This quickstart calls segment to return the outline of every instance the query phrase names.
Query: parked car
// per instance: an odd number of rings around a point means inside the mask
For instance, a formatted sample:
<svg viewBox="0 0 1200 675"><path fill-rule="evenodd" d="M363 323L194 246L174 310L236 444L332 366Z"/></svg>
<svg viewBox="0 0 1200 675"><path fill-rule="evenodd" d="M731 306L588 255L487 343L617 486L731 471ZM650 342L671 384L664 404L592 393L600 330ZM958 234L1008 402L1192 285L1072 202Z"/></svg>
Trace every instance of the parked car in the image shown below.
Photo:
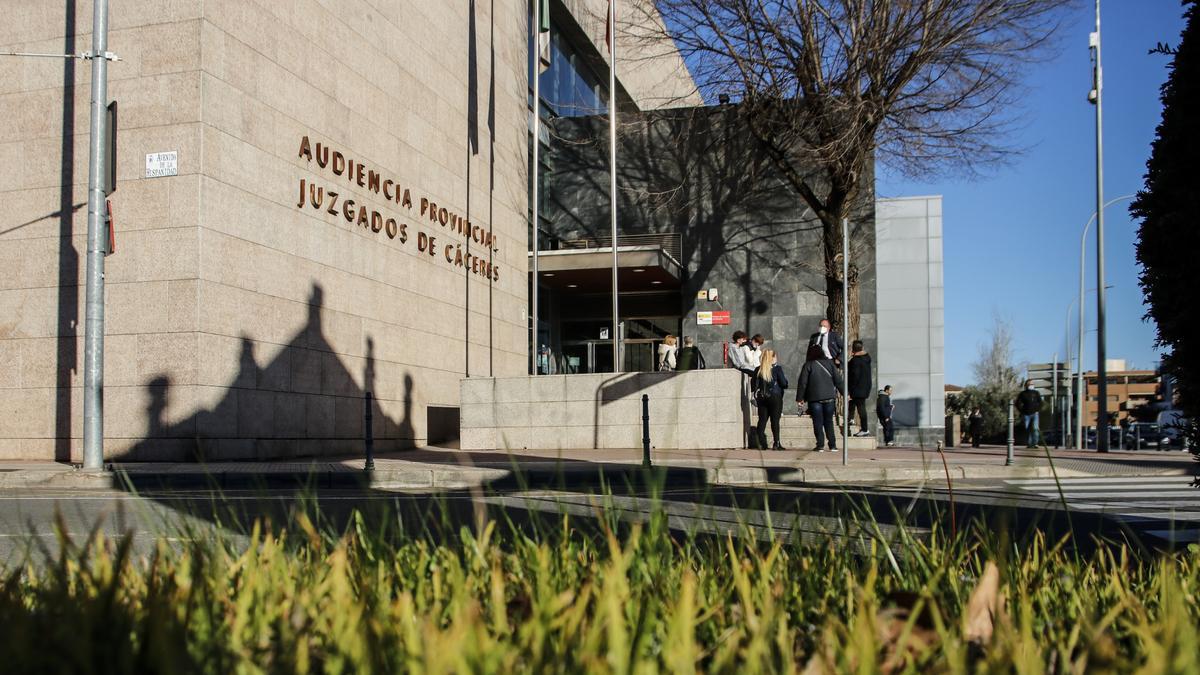
<svg viewBox="0 0 1200 675"><path fill-rule="evenodd" d="M1179 409L1168 409L1159 413L1157 423L1164 437L1169 438L1169 449L1188 450L1187 436L1184 431L1187 420Z"/></svg>
<svg viewBox="0 0 1200 675"><path fill-rule="evenodd" d="M1109 427L1109 449L1120 448L1120 428L1115 425ZM1085 433L1085 447L1090 448L1097 448L1096 437L1096 427L1088 427Z"/></svg>
<svg viewBox="0 0 1200 675"><path fill-rule="evenodd" d="M1124 448L1128 450L1138 450L1155 449L1159 450L1170 449L1172 439L1163 432L1157 423L1136 422L1130 425L1124 435Z"/></svg>

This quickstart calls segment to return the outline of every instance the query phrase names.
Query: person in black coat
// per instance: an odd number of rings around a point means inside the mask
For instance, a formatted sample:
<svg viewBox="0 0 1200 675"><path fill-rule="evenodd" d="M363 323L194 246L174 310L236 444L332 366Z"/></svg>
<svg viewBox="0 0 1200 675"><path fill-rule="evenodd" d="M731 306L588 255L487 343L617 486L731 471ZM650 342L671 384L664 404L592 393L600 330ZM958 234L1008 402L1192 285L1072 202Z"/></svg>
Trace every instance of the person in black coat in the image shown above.
<svg viewBox="0 0 1200 675"><path fill-rule="evenodd" d="M861 340L855 340L852 344L853 351L848 365L847 376L848 394L850 398L850 419L852 420L857 412L859 420L859 430L855 436L869 436L866 408L866 401L872 392L872 365L871 356L865 351Z"/></svg>
<svg viewBox="0 0 1200 675"><path fill-rule="evenodd" d="M969 417L969 434L970 434L973 448L979 448L981 443L983 420L983 415L980 407L975 407Z"/></svg>
<svg viewBox="0 0 1200 675"><path fill-rule="evenodd" d="M831 329L831 325L829 319L822 319L818 331L810 336L809 347L817 346L822 351L822 357L833 361L841 369L844 349L844 342L842 337Z"/></svg>
<svg viewBox="0 0 1200 675"><path fill-rule="evenodd" d="M844 385L841 374L832 361L824 357L824 353L819 345L811 345L808 350L806 361L799 374L796 398L798 411L802 414L806 406L812 420L817 443L815 451L819 452L825 449L825 438L828 437L830 452L837 450L834 422L837 395L844 392Z"/></svg>
<svg viewBox="0 0 1200 675"><path fill-rule="evenodd" d="M894 444L894 429L892 415L895 407L891 400L891 395L892 387L889 384L879 391L877 396L876 413L883 431L885 445L891 448Z"/></svg>
<svg viewBox="0 0 1200 675"><path fill-rule="evenodd" d="M780 436L780 421L782 410L783 393L788 387L788 382L783 369L776 361L776 353L769 349L762 349L760 366L753 380L754 399L758 409L758 418L756 430L758 446L763 449L767 448L765 431L766 423L770 422L774 442L772 450L784 450Z"/></svg>
<svg viewBox="0 0 1200 675"><path fill-rule="evenodd" d="M1026 380L1025 388L1016 398L1016 408L1021 415L1027 438L1027 448L1037 448L1040 439L1039 424L1039 415L1042 405L1042 396L1035 388L1032 380Z"/></svg>

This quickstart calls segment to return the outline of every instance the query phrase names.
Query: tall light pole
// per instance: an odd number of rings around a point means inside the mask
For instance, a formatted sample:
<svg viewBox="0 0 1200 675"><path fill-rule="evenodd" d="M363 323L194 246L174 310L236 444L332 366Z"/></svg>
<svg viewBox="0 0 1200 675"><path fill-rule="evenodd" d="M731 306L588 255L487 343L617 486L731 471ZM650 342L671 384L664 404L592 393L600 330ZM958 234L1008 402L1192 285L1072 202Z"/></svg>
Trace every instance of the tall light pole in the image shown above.
<svg viewBox="0 0 1200 675"><path fill-rule="evenodd" d="M105 319L104 294L104 265L107 248L104 182L108 163L105 127L107 123L107 63L112 56L107 50L108 0L95 0L93 18L89 177L88 194L88 238L87 243L84 360L84 429L83 465L86 470L99 470L103 468L103 376Z"/></svg>
<svg viewBox="0 0 1200 675"><path fill-rule="evenodd" d="M1064 333L1066 356L1065 362L1067 387L1064 397L1063 409L1064 413L1063 422L1061 426L1062 438L1062 444L1064 448L1070 448L1073 443L1066 442L1073 429L1071 418L1072 412L1075 406L1076 387L1073 383L1073 372L1070 327L1070 316L1077 299L1072 299L1068 306L1064 322L1065 333Z"/></svg>
<svg viewBox="0 0 1200 675"><path fill-rule="evenodd" d="M540 83L541 61L541 0L535 0L532 4L531 30L533 41L530 57L533 65L531 72L533 96L532 145L532 174L531 201L532 223L531 232L532 246L531 321L532 327L530 345L530 374L534 376L538 375L539 343L539 253L540 197L539 193L540 141Z"/></svg>
<svg viewBox="0 0 1200 675"><path fill-rule="evenodd" d="M1090 99L1095 107L1096 133L1096 211L1097 233L1097 367L1098 378L1097 451L1109 452L1106 350L1105 280L1103 200L1103 165L1102 86L1100 0L1095 1L1095 32L1091 34L1089 41L1092 52L1094 81Z"/></svg>
<svg viewBox="0 0 1200 675"><path fill-rule="evenodd" d="M1086 394L1086 385L1083 374L1084 370L1083 362L1085 329L1084 325L1085 313L1085 273L1086 239L1088 231L1091 225L1097 218L1097 212L1093 212L1082 231L1081 237L1078 298L1079 308L1078 345L1077 356L1077 379L1078 385L1076 413L1076 449L1083 449L1083 439L1084 409ZM1119 201L1135 198L1135 194L1128 194L1114 198L1103 205L1104 208Z"/></svg>

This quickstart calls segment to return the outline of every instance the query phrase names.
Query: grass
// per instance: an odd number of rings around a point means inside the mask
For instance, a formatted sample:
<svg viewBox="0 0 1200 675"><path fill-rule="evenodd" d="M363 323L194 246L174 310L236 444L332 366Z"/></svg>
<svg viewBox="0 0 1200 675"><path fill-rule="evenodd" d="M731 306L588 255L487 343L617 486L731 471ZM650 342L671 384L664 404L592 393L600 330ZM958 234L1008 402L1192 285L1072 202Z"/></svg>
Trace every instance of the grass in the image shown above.
<svg viewBox="0 0 1200 675"><path fill-rule="evenodd" d="M8 569L0 586L0 669L7 672L218 673L295 672L726 672L949 672L1200 672L1200 549L1154 555L1113 544L1098 545L1084 559L1065 541L1051 541L1036 533L1016 541L976 523L963 525L954 537L936 529L926 538L900 537L898 563L880 555L854 555L835 537L816 543L736 537L688 536L670 532L661 512L634 526L602 512L587 524L563 515L529 528L494 519L479 528L431 527L416 533L354 515L340 532L321 526L317 513L299 501L286 529L257 522L245 538L193 536L181 543L159 540L149 555L134 555L131 539L107 539L97 534L77 546L64 537L49 561Z"/></svg>

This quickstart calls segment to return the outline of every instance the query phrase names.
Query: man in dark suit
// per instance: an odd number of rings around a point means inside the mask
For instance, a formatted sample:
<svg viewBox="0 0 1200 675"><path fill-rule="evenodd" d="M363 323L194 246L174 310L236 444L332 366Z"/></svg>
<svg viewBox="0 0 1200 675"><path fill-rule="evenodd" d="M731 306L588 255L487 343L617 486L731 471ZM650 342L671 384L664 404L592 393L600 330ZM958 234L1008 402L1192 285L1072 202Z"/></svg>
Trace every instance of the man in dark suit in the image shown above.
<svg viewBox="0 0 1200 675"><path fill-rule="evenodd" d="M809 345L820 347L825 358L832 360L839 368L843 366L842 358L844 350L843 338L838 334L832 331L830 321L822 318L818 332L811 335Z"/></svg>

